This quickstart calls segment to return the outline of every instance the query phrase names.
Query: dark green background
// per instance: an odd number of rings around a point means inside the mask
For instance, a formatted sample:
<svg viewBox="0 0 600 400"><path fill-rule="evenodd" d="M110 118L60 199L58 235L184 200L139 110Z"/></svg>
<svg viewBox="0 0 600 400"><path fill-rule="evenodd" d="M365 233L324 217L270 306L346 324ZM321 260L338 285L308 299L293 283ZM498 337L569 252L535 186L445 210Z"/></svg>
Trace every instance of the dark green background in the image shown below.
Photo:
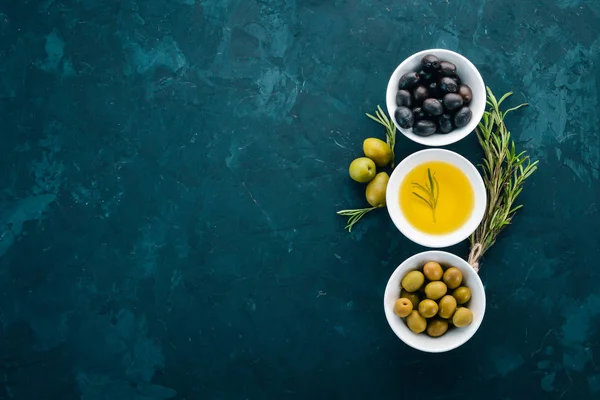
<svg viewBox="0 0 600 400"><path fill-rule="evenodd" d="M600 2L576 0L435 1L321 0L2 0L0 12L0 399L334 399L338 398L375 399L588 399L600 397L599 189L600 145L598 108L600 69ZM541 162L520 199L526 206L484 260L481 273L488 295L487 313L479 332L464 346L447 354L433 355L413 351L396 338L385 321L381 302L386 281L399 262L424 249L407 241L395 228L384 211L373 212L349 235L335 210L364 206L363 188L349 180L346 167L360 152L363 138L383 135L382 129L363 115L383 103L388 77L405 56L434 46L459 51L471 60L497 95L514 89L513 105L527 100L532 105L507 121L519 146ZM450 147L477 163L482 156L473 135ZM396 153L401 158L421 148L399 136ZM466 242L450 250L465 257Z"/></svg>

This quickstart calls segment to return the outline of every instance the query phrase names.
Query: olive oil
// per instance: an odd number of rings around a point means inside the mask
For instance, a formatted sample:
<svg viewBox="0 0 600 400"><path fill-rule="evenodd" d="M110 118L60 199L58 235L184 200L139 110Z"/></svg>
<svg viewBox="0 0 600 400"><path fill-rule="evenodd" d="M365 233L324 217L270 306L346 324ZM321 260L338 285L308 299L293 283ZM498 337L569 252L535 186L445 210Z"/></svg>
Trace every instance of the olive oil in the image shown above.
<svg viewBox="0 0 600 400"><path fill-rule="evenodd" d="M400 208L408 222L415 228L427 234L445 234L455 231L465 224L470 217L474 207L474 191L468 178L460 169L446 162L433 161L421 164L412 169L406 176L400 186L399 197Z"/></svg>

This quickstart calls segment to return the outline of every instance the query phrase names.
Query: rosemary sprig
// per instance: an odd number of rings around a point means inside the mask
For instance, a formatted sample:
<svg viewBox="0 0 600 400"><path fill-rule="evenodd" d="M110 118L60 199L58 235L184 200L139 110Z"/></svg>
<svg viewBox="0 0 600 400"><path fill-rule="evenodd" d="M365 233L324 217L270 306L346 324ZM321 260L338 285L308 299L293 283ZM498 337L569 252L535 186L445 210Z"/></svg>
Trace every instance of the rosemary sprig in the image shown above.
<svg viewBox="0 0 600 400"><path fill-rule="evenodd" d="M347 224L345 228L350 232L351 232L353 226L365 215L369 212L379 207L371 207L369 208L357 209L341 210L337 212L338 215L347 216L349 217Z"/></svg>
<svg viewBox="0 0 600 400"><path fill-rule="evenodd" d="M510 96L512 92L505 93L498 101L488 86L487 90L489 110L484 113L483 117L476 130L479 143L485 155L481 166L488 199L488 203L484 217L478 228L470 237L471 247L471 252L469 256L469 262L477 271L479 267L478 261L483 255L495 242L501 231L510 223L516 212L523 205L513 205L521 192L526 179L536 172L538 161L532 162L524 150L518 153L515 149L515 143L511 138L504 121L507 114L527 105L527 102L502 112L500 108L502 102Z"/></svg>
<svg viewBox="0 0 600 400"><path fill-rule="evenodd" d="M392 152L391 167L393 169L395 165L394 163L395 155L394 151L395 143L396 131L396 127L391 119L387 117L386 113L385 113L378 104L378 108L375 113L376 117L366 112L366 116L379 123L386 128L386 142L390 147Z"/></svg>
<svg viewBox="0 0 600 400"><path fill-rule="evenodd" d="M432 211L433 217L433 222L436 223L436 218L435 211L438 203L439 195L439 184L435 175L431 173L429 167L427 171L428 175L428 183L424 186L416 182L412 182L413 187L420 190L425 194L423 196L415 192L411 193L428 204Z"/></svg>

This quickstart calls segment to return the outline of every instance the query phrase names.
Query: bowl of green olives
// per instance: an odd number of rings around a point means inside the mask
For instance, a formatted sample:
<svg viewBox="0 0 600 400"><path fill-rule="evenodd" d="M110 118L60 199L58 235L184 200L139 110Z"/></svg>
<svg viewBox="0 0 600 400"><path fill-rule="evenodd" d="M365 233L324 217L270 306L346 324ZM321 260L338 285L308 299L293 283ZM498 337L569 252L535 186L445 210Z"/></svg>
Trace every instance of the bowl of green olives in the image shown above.
<svg viewBox="0 0 600 400"><path fill-rule="evenodd" d="M482 117L486 106L486 92L484 82L477 68L463 56L447 49L431 49L416 53L404 60L396 69L389 80L386 93L386 103L389 115L396 126L406 137L418 143L429 146L445 146L463 139L475 129Z"/></svg>
<svg viewBox="0 0 600 400"><path fill-rule="evenodd" d="M486 298L484 288L480 277L466 261L456 255L442 251L427 251L410 257L397 267L388 281L384 296L384 309L387 321L396 335L409 346L421 351L436 353L449 351L467 342L475 333L482 322L486 306Z"/></svg>

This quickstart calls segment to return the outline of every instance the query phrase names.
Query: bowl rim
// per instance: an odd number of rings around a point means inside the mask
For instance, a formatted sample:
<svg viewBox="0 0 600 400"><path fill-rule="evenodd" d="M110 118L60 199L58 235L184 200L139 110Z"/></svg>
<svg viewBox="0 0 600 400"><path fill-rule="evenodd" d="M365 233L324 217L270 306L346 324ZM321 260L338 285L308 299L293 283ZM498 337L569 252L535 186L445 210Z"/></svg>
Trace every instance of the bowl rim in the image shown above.
<svg viewBox="0 0 600 400"><path fill-rule="evenodd" d="M406 344L413 348L424 352L435 353L447 352L461 346L473 337L481 325L483 321L486 309L486 297L484 285L479 275L468 262L456 255L442 250L430 250L415 254L403 261L392 273L389 278L384 292L383 301L384 311L388 324L396 336ZM472 293L476 293L481 297L480 308L480 312L474 315L473 320L469 327L465 327L461 339L454 342L446 346L442 346L438 348L431 348L413 341L408 340L405 332L415 335L414 333L399 328L400 325L405 323L394 314L393 307L392 296L399 286L404 273L417 268L412 266L419 260L424 260L435 261L455 267L459 268L467 280L471 281L468 286ZM443 337L434 340L443 340ZM435 339L428 336L426 338Z"/></svg>
<svg viewBox="0 0 600 400"><path fill-rule="evenodd" d="M428 49L415 53L408 57L398 65L391 75L386 90L386 104L388 113L392 121L396 127L404 136L413 141L420 144L433 147L437 147L446 146L459 141L466 137L475 130L485 111L487 98L485 84L479 71L471 61L459 53L446 49L435 48L433 49ZM395 111L397 107L395 100L395 95L398 90L398 82L401 76L400 71L411 61L415 58L421 58L428 53L432 53L439 57L454 57L459 59L467 65L473 72L468 74L476 82L478 87L482 90L483 95L479 102L477 113L473 112L471 120L465 127L458 128L447 134L436 134L429 136L420 136L413 133L412 129L405 129L400 127L395 120ZM472 89L475 93L476 88L472 86ZM470 107L472 111L474 107Z"/></svg>
<svg viewBox="0 0 600 400"><path fill-rule="evenodd" d="M390 177L386 191L386 200L388 213L394 224L401 233L410 240L420 245L431 248L442 248L454 245L468 238L477 228L483 219L487 205L487 194L483 180L477 168L465 157L455 152L446 149L432 148L418 151L404 158L395 168ZM405 177L413 168L425 162L441 160L447 162L462 170L470 182L474 193L474 207L470 218L458 229L447 234L439 235L428 234L419 230L410 224L402 212L398 199L398 192ZM427 154L426 159L411 167L408 167L414 160ZM460 161L454 162L448 158ZM446 155L440 157L440 153Z"/></svg>

